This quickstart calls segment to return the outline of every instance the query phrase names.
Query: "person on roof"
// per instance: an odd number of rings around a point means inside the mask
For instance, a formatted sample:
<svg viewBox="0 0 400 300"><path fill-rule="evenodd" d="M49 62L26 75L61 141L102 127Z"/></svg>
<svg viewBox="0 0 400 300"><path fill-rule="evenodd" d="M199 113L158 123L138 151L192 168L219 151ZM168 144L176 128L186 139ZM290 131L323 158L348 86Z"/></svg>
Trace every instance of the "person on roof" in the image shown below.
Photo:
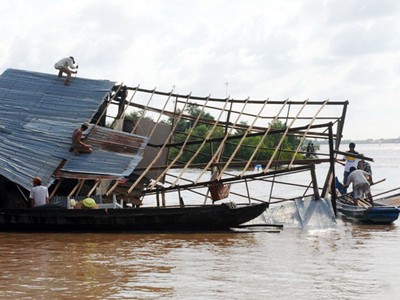
<svg viewBox="0 0 400 300"><path fill-rule="evenodd" d="M86 144L82 142L83 133L88 129L90 123L84 122L81 126L80 128L76 128L73 133L72 138L72 142L71 151L78 155L81 153L91 153L93 150L91 145Z"/></svg>
<svg viewBox="0 0 400 300"><path fill-rule="evenodd" d="M75 63L74 57L70 56L62 59L55 63L55 69L59 70L58 77L62 77L62 74L65 73L67 74L67 77L64 82L64 85L68 86L70 85L71 77L72 73L76 74L77 73L78 65L79 64Z"/></svg>
<svg viewBox="0 0 400 300"><path fill-rule="evenodd" d="M29 198L31 206L32 207L36 207L42 205L48 204L49 202L49 196L47 187L41 185L41 178L35 176L32 180L33 187L30 192Z"/></svg>

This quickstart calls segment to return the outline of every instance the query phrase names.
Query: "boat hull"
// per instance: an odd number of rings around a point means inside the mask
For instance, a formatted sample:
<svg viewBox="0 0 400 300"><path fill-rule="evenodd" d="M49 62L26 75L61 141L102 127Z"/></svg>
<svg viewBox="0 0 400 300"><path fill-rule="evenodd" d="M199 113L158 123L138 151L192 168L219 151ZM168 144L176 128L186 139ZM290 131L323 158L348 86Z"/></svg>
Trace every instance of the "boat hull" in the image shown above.
<svg viewBox="0 0 400 300"><path fill-rule="evenodd" d="M372 206L374 207L365 208L353 205L348 205L341 202L337 200L337 209L340 213L346 217L357 221L369 223L375 223L379 224L386 223L391 223L397 220L399 215L400 210L396 207L392 206L380 205Z"/></svg>
<svg viewBox="0 0 400 300"><path fill-rule="evenodd" d="M121 209L102 209L83 210L51 208L17 209L0 209L0 231L56 231L79 232L124 232L147 231L204 231L227 230L247 222L255 218L264 212L268 206L268 203L263 203L234 207L225 204L219 205L196 206L165 208L143 208Z"/></svg>

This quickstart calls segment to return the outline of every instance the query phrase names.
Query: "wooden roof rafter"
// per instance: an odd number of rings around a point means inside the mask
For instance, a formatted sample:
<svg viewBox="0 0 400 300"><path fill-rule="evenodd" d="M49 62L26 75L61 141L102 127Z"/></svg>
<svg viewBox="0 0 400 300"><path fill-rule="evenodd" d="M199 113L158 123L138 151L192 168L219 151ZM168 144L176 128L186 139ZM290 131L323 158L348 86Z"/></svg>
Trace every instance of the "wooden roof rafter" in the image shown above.
<svg viewBox="0 0 400 300"><path fill-rule="evenodd" d="M190 95L182 95L172 92L166 93L155 90L148 90L137 88L136 93L149 93L151 98L158 96L163 96L175 99L175 110L153 106L148 102L130 101L129 106L144 111L141 117L148 112L158 114L158 122L161 116L168 117L169 121L173 120L172 134L182 134L180 142L174 142L170 139L163 143L149 142L148 146L161 150L176 147L176 155L170 158L169 162L156 165L157 157L148 165L136 170L138 174L142 175L156 169L162 172L154 172L155 176L147 179L153 179L147 189L159 189L156 185L165 179L171 169L180 168L179 174L171 181L166 183L172 188L179 188L180 182L185 179L187 170L194 167L202 169L194 182L196 184L204 181L204 174L210 170L212 165L219 165L222 171L217 179L222 180L227 174L229 167L245 166L240 171L240 176L246 174L252 164L257 163L257 155L267 147L264 141L274 134L274 141L279 134L278 141L270 159L262 163L265 171L273 166L287 164L289 169L296 165L306 163L306 159L300 158L298 154L306 154L303 143L309 139L329 139L327 124L332 123L337 127L336 134L332 137L339 140L341 131L343 113L338 112L342 107L347 105L349 101L330 101L329 99L321 101L313 101L309 99L298 101L288 99L281 101L272 100L236 99L229 98L198 97ZM281 149L287 139L292 136L296 138L296 144L290 154L280 158L280 153L288 150ZM250 151L251 157L246 161L237 157L240 149L246 147L253 147ZM196 136L193 128L200 124L206 124L208 131L205 136ZM199 110L199 114L192 115L184 110L191 103ZM213 138L216 128L226 128L226 133L222 136ZM209 161L204 163L193 163L201 155L209 155ZM183 125L180 121L184 121L191 126L179 131L177 124ZM204 152L207 143L216 148L209 154ZM213 119L203 118L202 114L209 109ZM283 121L283 128L277 129L270 125ZM258 137L255 143L247 145L247 138ZM228 112L233 117L223 120L222 116ZM224 147L230 143L229 153L224 153ZM183 154L190 150L191 154L182 160ZM316 159L314 163L325 162L328 159ZM138 185L136 181L130 188L129 192ZM332 109L329 105L339 107ZM242 109L237 109L240 103ZM231 105L237 104L236 108ZM264 125L267 120L268 125ZM220 162L221 157L224 161Z"/></svg>

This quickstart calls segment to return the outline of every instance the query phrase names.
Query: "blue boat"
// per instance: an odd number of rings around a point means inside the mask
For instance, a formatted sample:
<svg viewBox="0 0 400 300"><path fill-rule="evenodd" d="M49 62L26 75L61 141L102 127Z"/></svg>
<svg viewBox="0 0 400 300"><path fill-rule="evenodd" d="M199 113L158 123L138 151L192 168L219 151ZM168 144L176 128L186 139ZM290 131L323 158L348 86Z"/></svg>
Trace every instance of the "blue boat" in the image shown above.
<svg viewBox="0 0 400 300"><path fill-rule="evenodd" d="M354 204L345 203L345 200L337 200L336 203L337 207L337 211L347 218L361 222L381 224L386 223L391 223L397 220L400 212L399 208L392 206L376 203L372 206L368 207L364 207L353 205Z"/></svg>

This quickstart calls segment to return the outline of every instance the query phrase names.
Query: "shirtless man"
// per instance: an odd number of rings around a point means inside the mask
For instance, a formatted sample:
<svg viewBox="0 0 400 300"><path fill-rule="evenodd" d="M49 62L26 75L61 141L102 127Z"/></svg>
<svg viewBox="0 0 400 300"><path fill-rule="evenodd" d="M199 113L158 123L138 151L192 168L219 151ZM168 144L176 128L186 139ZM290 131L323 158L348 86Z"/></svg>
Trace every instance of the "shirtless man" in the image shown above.
<svg viewBox="0 0 400 300"><path fill-rule="evenodd" d="M82 142L81 138L82 140L83 133L89 126L90 125L86 122L82 124L80 128L75 129L73 134L72 137L72 149L74 153L78 155L81 153L91 153L93 150L91 145L88 145Z"/></svg>

